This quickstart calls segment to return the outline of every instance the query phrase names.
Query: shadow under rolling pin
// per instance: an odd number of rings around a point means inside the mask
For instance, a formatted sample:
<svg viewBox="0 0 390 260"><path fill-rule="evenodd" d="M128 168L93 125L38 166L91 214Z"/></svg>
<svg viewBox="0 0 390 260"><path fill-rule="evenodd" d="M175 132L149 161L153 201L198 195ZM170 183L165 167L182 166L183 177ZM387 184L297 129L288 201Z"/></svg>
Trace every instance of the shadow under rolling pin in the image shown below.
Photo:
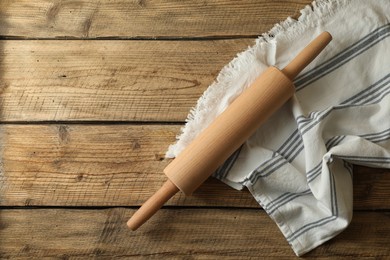
<svg viewBox="0 0 390 260"><path fill-rule="evenodd" d="M126 224L130 229L136 230L151 217L175 194L180 190L186 195L190 195L237 149L277 110L289 99L293 96L295 89L292 81L325 47L333 39L328 32L323 32L301 51L284 69L280 70L275 67L270 67L263 73L222 113L185 148L164 170L168 178L166 182L152 197L148 199L130 219Z"/></svg>

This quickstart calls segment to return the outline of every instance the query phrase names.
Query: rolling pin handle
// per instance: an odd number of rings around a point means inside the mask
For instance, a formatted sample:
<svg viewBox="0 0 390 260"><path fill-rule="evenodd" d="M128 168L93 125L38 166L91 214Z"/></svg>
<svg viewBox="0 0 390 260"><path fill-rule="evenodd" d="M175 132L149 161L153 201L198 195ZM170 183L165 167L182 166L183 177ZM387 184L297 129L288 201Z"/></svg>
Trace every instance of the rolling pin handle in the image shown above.
<svg viewBox="0 0 390 260"><path fill-rule="evenodd" d="M328 44L332 39L331 33L325 31L318 36L303 49L282 71L290 80L294 80L295 77L310 63L311 63Z"/></svg>
<svg viewBox="0 0 390 260"><path fill-rule="evenodd" d="M129 220L126 225L132 230L135 231L159 210L165 203L180 190L168 179L160 189L141 206Z"/></svg>

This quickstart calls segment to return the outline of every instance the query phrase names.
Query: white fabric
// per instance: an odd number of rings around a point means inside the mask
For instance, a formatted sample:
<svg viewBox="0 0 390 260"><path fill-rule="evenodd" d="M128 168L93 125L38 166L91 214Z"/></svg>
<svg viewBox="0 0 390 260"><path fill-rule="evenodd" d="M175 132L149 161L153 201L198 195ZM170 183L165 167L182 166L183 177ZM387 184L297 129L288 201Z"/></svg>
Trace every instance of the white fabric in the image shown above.
<svg viewBox="0 0 390 260"><path fill-rule="evenodd" d="M352 217L352 163L377 167L390 168L390 0L367 0L341 1L321 0L302 10L298 21L289 18L256 41L255 45L242 53L223 69L217 79L199 100L197 105L190 114L178 142L170 147L167 157L175 157L202 130L244 89L263 71L270 65L282 68L307 44L322 31L329 31L333 37L332 43L294 80L297 92L294 97L249 139L214 175L234 188L240 189L246 186L264 209L277 224L297 255L301 255L335 236L348 226Z"/></svg>

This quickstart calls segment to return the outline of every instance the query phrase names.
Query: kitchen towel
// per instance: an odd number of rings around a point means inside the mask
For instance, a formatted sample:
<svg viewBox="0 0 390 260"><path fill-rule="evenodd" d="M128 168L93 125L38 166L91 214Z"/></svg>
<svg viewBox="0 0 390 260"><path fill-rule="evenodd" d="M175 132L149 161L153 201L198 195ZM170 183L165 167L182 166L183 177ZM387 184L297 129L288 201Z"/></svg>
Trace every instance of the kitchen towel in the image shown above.
<svg viewBox="0 0 390 260"><path fill-rule="evenodd" d="M258 202L276 223L296 254L300 256L335 236L348 226L352 218L353 209L352 178L352 164L389 168L390 164L390 0L318 0L303 9L298 20L289 18L258 38L254 45L234 58L220 73L216 80L205 92L189 115L187 121L176 143L169 147L166 157L175 157L259 75L269 66L284 67L296 54L322 31L329 31L334 39L317 58L295 79L296 95L276 113L212 175L236 189L248 188Z"/></svg>

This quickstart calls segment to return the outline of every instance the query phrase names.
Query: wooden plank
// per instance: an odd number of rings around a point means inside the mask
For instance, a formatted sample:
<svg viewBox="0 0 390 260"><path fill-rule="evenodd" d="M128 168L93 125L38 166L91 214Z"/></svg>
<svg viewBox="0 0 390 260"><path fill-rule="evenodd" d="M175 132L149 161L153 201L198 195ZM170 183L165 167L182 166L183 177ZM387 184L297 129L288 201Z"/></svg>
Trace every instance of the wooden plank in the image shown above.
<svg viewBox="0 0 390 260"><path fill-rule="evenodd" d="M81 41L77 40L61 41L46 40L32 41L28 40L22 41L10 40L0 41L0 90L1 106L0 121L92 120L131 121L183 121L202 93L215 79L219 72L236 54L255 42L251 39L239 40L195 41Z"/></svg>
<svg viewBox="0 0 390 260"><path fill-rule="evenodd" d="M35 1L25 0L14 1L10 0L1 0L0 5L0 35L6 36L29 37L35 38L70 37L88 38L107 37L146 38L201 37L218 36L222 37L237 36L255 36L269 30L274 24L284 20L289 16L298 17L300 9L311 2L310 0L287 0L283 1L249 0L236 1L232 0L185 1L147 0L103 0L99 1L89 0L39 0Z"/></svg>
<svg viewBox="0 0 390 260"><path fill-rule="evenodd" d="M174 142L176 135L179 131L180 126L144 125L146 126L127 125L2 125L1 129L2 135L2 156L3 160L0 190L0 204L5 206L16 205L96 206L129 205L139 205L163 184L166 178L162 171L168 163L164 158L164 154L169 145ZM207 186L202 188L198 194L189 198L180 193L171 201L169 205L205 205L212 206L245 205L258 206L247 192L238 192L214 180Z"/></svg>
<svg viewBox="0 0 390 260"><path fill-rule="evenodd" d="M0 129L1 137L1 155L2 161L0 179L0 206L40 206L44 205L67 206L136 206L141 204L155 192L167 178L162 172L169 161L162 159L169 144L173 143L181 126L169 125L2 125ZM186 197L179 192L167 205L190 206L206 206L259 207L248 191L237 191L215 180L209 180L192 196ZM355 209L390 209L390 177L389 170L366 170L363 174L358 168L355 174L354 203Z"/></svg>
<svg viewBox="0 0 390 260"><path fill-rule="evenodd" d="M99 210L58 209L1 210L0 253L0 258L31 257L57 257L67 258L106 257L137 257L181 259L186 257L206 259L236 259L252 257L269 257L281 259L277 257L293 257L294 253L277 227L267 215L262 210L202 209L162 209L152 219L136 232L129 231L125 226L127 219L134 213L134 209L115 208ZM390 238L389 212L356 212L349 228L340 235L309 253L307 257L332 259L336 256L354 259L364 257L390 257L390 251L389 246Z"/></svg>
<svg viewBox="0 0 390 260"><path fill-rule="evenodd" d="M372 197L371 194L383 194L390 193L390 182L384 181L380 175L384 177L390 175L390 169L382 169L378 168L376 169L360 166L354 166L353 184L354 192L354 204L356 208L362 208L355 205L364 205L364 209L376 209L379 204L383 202L386 206L381 209L387 208L388 209L390 205L390 196L386 195L381 201L374 201L378 199L376 196Z"/></svg>

